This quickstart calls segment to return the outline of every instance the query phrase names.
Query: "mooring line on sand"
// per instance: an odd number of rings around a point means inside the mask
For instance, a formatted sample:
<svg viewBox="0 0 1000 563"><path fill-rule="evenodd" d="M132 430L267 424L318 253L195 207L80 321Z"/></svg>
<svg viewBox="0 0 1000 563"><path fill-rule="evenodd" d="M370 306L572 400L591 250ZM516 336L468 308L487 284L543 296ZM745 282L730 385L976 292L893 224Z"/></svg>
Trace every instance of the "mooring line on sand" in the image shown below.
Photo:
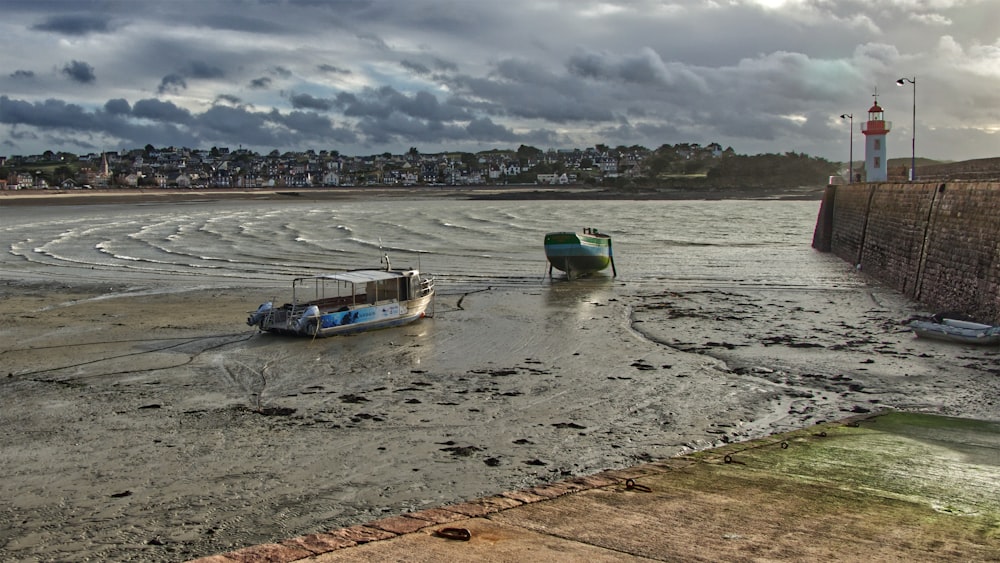
<svg viewBox="0 0 1000 563"><path fill-rule="evenodd" d="M217 338L243 335L244 332L218 335L175 337L153 338L116 340L93 342L88 342L21 348L14 348L0 351L0 355L12 352L20 352L90 346L96 346L108 344L115 344L177 340L181 340L192 341L207 338Z"/></svg>
<svg viewBox="0 0 1000 563"><path fill-rule="evenodd" d="M459 299L456 304L456 310L464 310L462 303L465 298L466 297L472 294L477 293L487 292L492 290L492 286L487 286L486 288L477 290L470 291L463 293Z"/></svg>
<svg viewBox="0 0 1000 563"><path fill-rule="evenodd" d="M233 333L218 335L187 338L180 342L149 350L134 352L51 368L16 374L19 378L54 372L94 364L101 362L163 351L207 339L240 336L241 338L226 341L205 348L189 355L188 360L169 366L129 370L81 376L87 378L134 373L138 371L154 371L179 367L186 365L192 362L196 355L237 342L252 339L256 332L245 333ZM120 342L144 342L160 340L174 340L178 338L168 339L146 339ZM63 381L47 380L40 381L61 383ZM106 342L104 343L94 343L90 345L116 343L114 342ZM14 377L14 373L9 373L8 377ZM56 347L46 347L51 349Z"/></svg>

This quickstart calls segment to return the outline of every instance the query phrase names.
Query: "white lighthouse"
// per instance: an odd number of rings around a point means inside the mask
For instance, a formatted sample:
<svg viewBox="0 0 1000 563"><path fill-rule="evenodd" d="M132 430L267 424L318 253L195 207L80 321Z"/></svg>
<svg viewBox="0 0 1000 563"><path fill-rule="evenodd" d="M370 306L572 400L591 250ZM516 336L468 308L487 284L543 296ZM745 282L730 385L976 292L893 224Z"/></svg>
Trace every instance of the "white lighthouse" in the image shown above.
<svg viewBox="0 0 1000 563"><path fill-rule="evenodd" d="M876 98L874 104L868 111L868 120L861 127L861 131L865 136L866 140L865 149L865 169L867 182L883 182L887 180L886 137L891 128L891 122L884 121L883 110L879 105Z"/></svg>

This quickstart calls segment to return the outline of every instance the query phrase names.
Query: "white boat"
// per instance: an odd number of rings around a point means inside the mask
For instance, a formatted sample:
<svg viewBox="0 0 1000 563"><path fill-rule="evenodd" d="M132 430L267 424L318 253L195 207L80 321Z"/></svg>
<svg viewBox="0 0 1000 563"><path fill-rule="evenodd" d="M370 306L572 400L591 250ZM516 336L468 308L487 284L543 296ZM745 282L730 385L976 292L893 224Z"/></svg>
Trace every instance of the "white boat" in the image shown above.
<svg viewBox="0 0 1000 563"><path fill-rule="evenodd" d="M272 333L321 337L359 332L407 324L426 316L434 297L434 279L421 276L418 269L390 269L387 257L385 269L359 269L337 273L298 277L292 281L292 302L274 308L272 301L263 304L247 318L247 324Z"/></svg>
<svg viewBox="0 0 1000 563"><path fill-rule="evenodd" d="M954 319L944 318L939 320L929 321L911 321L910 326L918 337L966 344L983 345L989 345L1000 344L1000 326L996 326Z"/></svg>

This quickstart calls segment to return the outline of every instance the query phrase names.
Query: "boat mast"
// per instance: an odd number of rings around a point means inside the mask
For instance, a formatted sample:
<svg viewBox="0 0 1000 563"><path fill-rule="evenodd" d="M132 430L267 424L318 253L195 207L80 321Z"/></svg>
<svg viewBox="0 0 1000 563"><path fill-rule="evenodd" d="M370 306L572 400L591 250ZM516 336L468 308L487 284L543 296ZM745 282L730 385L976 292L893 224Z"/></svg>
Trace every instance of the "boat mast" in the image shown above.
<svg viewBox="0 0 1000 563"><path fill-rule="evenodd" d="M385 263L385 270L389 272L391 268L388 255L383 249L381 237L379 237L379 241L380 263Z"/></svg>

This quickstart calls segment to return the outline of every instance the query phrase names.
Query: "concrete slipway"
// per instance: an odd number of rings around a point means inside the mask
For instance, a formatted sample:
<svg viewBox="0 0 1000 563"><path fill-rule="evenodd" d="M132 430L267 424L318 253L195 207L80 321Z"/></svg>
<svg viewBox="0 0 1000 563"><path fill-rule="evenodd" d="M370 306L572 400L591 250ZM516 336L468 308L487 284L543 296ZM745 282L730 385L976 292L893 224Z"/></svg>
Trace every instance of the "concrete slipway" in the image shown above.
<svg viewBox="0 0 1000 563"><path fill-rule="evenodd" d="M981 561L1000 561L1000 423L893 412L841 421L689 455L439 508L202 558L197 563L268 561L338 562L343 561L566 561Z"/></svg>

